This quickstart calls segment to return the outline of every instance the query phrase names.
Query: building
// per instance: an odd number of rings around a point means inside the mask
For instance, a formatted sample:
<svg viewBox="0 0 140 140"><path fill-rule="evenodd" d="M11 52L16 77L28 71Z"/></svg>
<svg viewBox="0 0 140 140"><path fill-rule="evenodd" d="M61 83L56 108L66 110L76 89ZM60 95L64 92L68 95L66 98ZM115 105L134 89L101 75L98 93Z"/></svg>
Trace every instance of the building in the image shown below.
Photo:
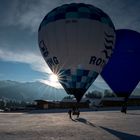
<svg viewBox="0 0 140 140"><path fill-rule="evenodd" d="M64 109L68 108L72 108L74 106L78 106L78 108L89 108L89 103L84 101L81 102L77 104L78 103L74 100L60 101L55 101L41 100L35 100L36 104L36 107L39 109L46 109L59 108Z"/></svg>
<svg viewBox="0 0 140 140"><path fill-rule="evenodd" d="M113 107L118 106L122 106L124 101L124 99L120 97L111 97L113 98L109 97L111 98L103 98L101 102L100 103L101 106L109 106ZM127 102L128 106L140 106L140 96L130 96L128 100L128 104Z"/></svg>

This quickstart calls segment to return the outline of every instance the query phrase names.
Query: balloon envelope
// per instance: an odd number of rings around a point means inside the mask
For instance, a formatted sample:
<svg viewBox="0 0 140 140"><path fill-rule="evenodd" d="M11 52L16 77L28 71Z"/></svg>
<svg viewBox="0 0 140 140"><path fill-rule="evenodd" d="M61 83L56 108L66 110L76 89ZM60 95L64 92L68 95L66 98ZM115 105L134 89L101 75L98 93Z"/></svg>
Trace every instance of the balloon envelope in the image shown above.
<svg viewBox="0 0 140 140"><path fill-rule="evenodd" d="M116 42L114 52L112 55L112 56L107 64L104 68L101 74L102 77L116 94L117 96L122 97L128 97L132 92L135 87L136 87L140 80L140 33L138 33L138 32L126 29L121 29L116 31Z"/></svg>
<svg viewBox="0 0 140 140"><path fill-rule="evenodd" d="M74 3L70 4L66 4L56 8L47 14L41 23L38 32L38 40L40 49L43 56L46 62L52 71L58 75L60 82L68 94L73 94L76 98L78 102L79 102L86 91L101 71L103 67L108 60L112 52L114 46L115 38L115 32L114 26L111 20L108 15L101 10L91 5L80 3Z"/></svg>

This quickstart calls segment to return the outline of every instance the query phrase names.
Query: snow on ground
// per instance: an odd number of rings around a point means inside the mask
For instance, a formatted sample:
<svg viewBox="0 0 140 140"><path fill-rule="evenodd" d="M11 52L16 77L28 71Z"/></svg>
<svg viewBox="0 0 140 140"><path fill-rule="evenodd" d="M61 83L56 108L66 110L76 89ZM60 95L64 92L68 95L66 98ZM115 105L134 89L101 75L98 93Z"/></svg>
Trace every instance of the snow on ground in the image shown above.
<svg viewBox="0 0 140 140"><path fill-rule="evenodd" d="M0 113L0 140L140 140L140 110L130 110L129 109L128 114L123 114L119 111L115 110L117 111L99 111L81 112L80 117L79 119L75 120L70 120L68 114L63 112L64 113L32 113L34 112L26 113Z"/></svg>

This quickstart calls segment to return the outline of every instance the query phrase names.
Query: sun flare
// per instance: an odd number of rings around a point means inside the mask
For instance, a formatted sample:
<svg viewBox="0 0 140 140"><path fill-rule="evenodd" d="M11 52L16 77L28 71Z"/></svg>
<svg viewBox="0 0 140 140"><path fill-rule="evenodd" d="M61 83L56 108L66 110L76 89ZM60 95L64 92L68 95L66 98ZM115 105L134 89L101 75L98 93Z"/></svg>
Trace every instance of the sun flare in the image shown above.
<svg viewBox="0 0 140 140"><path fill-rule="evenodd" d="M52 73L53 74L50 74L48 79L44 80L41 80L41 82L52 87L56 88L61 89L62 87L58 80L58 76L57 75Z"/></svg>
<svg viewBox="0 0 140 140"><path fill-rule="evenodd" d="M50 81L53 82L58 82L58 76L54 74L51 74L49 78Z"/></svg>

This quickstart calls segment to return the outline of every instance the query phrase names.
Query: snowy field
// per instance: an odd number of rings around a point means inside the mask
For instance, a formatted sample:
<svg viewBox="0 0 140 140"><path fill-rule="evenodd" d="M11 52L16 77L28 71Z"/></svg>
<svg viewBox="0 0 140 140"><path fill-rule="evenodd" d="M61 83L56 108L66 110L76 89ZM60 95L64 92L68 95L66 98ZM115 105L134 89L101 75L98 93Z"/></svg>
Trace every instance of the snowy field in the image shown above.
<svg viewBox="0 0 140 140"><path fill-rule="evenodd" d="M0 113L0 140L140 140L140 110L130 110L129 109L128 114L123 114L116 110L117 111L97 111L85 112L81 112L80 118L76 120L70 120L68 114L63 112L63 113L28 113Z"/></svg>

